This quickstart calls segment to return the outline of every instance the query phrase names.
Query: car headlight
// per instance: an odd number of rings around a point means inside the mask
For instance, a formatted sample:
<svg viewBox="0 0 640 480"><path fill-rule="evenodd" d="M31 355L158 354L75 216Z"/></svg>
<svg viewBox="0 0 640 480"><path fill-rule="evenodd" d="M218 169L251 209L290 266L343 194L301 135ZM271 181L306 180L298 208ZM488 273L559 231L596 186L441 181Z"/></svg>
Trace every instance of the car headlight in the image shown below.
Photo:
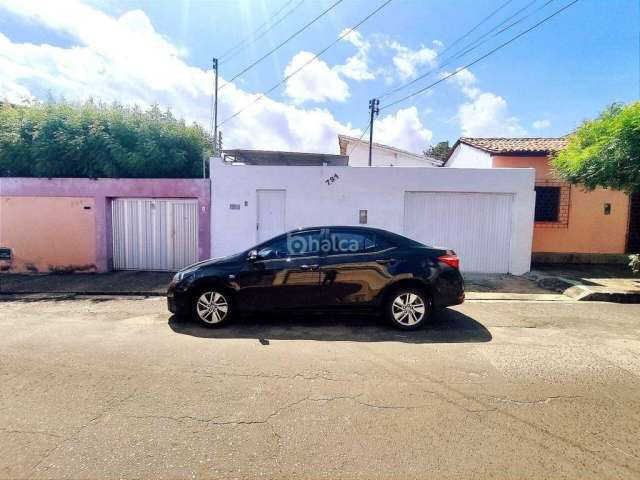
<svg viewBox="0 0 640 480"><path fill-rule="evenodd" d="M181 281L185 278L194 273L195 270L187 270L183 271L180 271L175 274L172 281L177 282Z"/></svg>

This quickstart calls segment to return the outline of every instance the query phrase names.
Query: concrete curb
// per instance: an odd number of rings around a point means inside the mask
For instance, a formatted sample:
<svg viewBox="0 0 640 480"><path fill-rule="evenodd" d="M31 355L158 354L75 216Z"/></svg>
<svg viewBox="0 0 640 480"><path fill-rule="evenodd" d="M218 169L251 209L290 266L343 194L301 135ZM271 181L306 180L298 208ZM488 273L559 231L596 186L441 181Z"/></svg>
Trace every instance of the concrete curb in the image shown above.
<svg viewBox="0 0 640 480"><path fill-rule="evenodd" d="M41 299L72 299L77 296L120 296L153 297L162 297L167 295L163 292L135 291L87 291L65 292L60 291L54 292L37 292L3 291L0 294L0 301L5 300L12 300L16 298ZM7 298L5 297L14 297L12 298Z"/></svg>
<svg viewBox="0 0 640 480"><path fill-rule="evenodd" d="M560 293L538 294L491 292L476 292L470 291L466 292L466 300L471 301L543 301L547 302L554 301L597 301L619 303L640 303L640 291L610 291L603 287L588 286L560 277L543 277L546 282L536 281L540 287L549 289L549 279L553 278L556 284L569 284L568 288L554 289ZM138 297L165 297L165 292L149 291L95 291L87 290L72 292L57 291L47 292L36 292L6 291L0 292L0 301L24 300L71 300L78 296Z"/></svg>
<svg viewBox="0 0 640 480"><path fill-rule="evenodd" d="M524 276L537 283L538 287L554 290L569 298L579 301L595 301L617 303L640 303L640 290L612 290L603 286L597 286L587 285L575 280L560 276L548 275L539 271L532 270Z"/></svg>
<svg viewBox="0 0 640 480"><path fill-rule="evenodd" d="M0 292L0 302L4 301L23 300L72 300L78 297L90 296L122 297L164 297L165 293L153 292L121 292L93 291L71 292L21 292L14 291L10 292ZM471 291L466 293L466 300L473 301L572 301L572 299L560 294L533 294L511 293L485 292L475 292Z"/></svg>
<svg viewBox="0 0 640 480"><path fill-rule="evenodd" d="M514 293L482 292L466 292L466 301L543 301L548 302L557 301L561 301L565 302L574 300L561 294L536 294Z"/></svg>
<svg viewBox="0 0 640 480"><path fill-rule="evenodd" d="M572 298L578 301L599 301L617 303L640 303L640 291L626 291L622 290L618 291L612 291L603 287L580 285L576 285L565 290L564 295Z"/></svg>

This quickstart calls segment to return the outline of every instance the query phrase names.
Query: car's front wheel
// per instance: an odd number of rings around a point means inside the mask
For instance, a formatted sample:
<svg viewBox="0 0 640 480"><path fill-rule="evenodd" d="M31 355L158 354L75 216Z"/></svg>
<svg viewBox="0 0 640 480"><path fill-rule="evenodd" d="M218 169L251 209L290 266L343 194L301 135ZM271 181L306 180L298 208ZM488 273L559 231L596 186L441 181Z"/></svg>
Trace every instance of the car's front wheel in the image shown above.
<svg viewBox="0 0 640 480"><path fill-rule="evenodd" d="M227 292L214 288L203 288L194 296L193 305L193 310L194 316L203 326L210 327L219 327L231 320L234 313L234 307L230 296Z"/></svg>
<svg viewBox="0 0 640 480"><path fill-rule="evenodd" d="M389 296L385 305L385 315L390 323L397 328L407 330L411 330L419 328L427 322L431 312L431 303L429 299L423 292L418 289L410 288L399 288Z"/></svg>

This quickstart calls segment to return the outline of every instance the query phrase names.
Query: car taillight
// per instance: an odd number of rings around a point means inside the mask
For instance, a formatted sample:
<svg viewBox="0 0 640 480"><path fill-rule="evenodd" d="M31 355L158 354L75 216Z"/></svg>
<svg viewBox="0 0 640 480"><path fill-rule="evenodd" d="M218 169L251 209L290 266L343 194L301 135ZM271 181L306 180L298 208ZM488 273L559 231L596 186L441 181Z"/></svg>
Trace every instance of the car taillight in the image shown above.
<svg viewBox="0 0 640 480"><path fill-rule="evenodd" d="M438 261L439 261L448 265L454 268L459 269L459 262L460 264L459 257L453 252L449 252L445 255L441 255L443 256L438 257Z"/></svg>

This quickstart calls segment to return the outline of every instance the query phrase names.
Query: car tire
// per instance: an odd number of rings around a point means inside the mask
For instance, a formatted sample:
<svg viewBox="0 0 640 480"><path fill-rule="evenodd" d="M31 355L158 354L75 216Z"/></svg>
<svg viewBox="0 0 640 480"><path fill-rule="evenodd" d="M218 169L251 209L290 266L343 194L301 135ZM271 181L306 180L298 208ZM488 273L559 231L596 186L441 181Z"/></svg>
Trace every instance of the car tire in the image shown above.
<svg viewBox="0 0 640 480"><path fill-rule="evenodd" d="M235 306L230 294L225 290L215 287L206 287L197 291L192 300L192 313L194 318L202 325L208 328L216 328L227 324L232 320L235 313Z"/></svg>
<svg viewBox="0 0 640 480"><path fill-rule="evenodd" d="M388 322L396 328L404 330L413 330L423 327L428 321L432 312L432 305L430 299L424 292L419 289L406 287L402 287L395 290L388 296L384 306L384 314Z"/></svg>

